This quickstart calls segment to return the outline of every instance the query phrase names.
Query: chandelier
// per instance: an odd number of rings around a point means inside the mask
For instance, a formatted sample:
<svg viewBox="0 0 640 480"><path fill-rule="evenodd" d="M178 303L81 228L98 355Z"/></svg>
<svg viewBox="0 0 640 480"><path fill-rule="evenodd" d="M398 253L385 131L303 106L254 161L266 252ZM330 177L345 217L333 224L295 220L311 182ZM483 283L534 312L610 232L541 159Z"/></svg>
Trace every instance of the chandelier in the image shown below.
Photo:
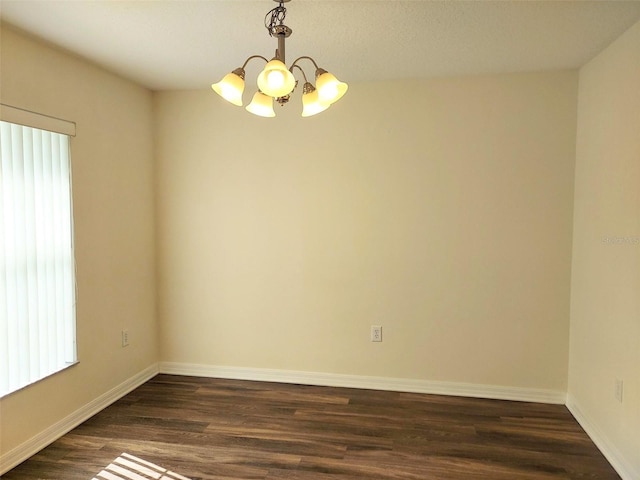
<svg viewBox="0 0 640 480"><path fill-rule="evenodd" d="M346 83L340 82L334 75L319 67L311 57L303 56L296 59L287 70L285 63L285 39L291 35L292 31L284 22L286 15L286 9L283 5L291 0L273 0L280 4L265 15L265 26L271 36L277 39L278 45L274 56L271 60L259 55L253 55L248 58L241 67L237 68L227 75L219 82L212 85L212 89L224 99L237 106L242 106L242 97L245 85L245 66L253 59L259 58L265 61L266 65L257 78L258 91L254 94L251 103L245 108L249 112L262 117L274 117L273 100L282 106L289 102L291 95L298 83L293 74L295 69L299 70L304 80L302 91L303 117L312 116L325 110L343 96L346 92L348 87ZM315 86L308 81L304 71L297 63L303 60L309 60L315 68Z"/></svg>

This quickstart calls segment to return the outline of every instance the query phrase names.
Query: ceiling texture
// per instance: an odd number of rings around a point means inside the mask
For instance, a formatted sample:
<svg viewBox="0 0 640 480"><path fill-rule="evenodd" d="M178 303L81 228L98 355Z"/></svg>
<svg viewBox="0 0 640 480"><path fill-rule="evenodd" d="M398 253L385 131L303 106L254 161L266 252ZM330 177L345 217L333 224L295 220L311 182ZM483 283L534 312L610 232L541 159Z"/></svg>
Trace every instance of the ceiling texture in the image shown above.
<svg viewBox="0 0 640 480"><path fill-rule="evenodd" d="M319 65L347 82L371 81L445 76L572 69L582 66L640 19L640 0L623 1L609 0L590 1L576 0L456 1L411 0L293 0L287 3L286 24L294 30L286 43L287 65L302 54L313 57ZM277 43L264 28L264 16L278 4L271 0L62 0L0 0L0 11L3 21L44 40L92 61L154 90L203 89L243 63L252 54L273 57ZM262 62L251 62L247 68L247 78L255 78L263 66Z"/></svg>

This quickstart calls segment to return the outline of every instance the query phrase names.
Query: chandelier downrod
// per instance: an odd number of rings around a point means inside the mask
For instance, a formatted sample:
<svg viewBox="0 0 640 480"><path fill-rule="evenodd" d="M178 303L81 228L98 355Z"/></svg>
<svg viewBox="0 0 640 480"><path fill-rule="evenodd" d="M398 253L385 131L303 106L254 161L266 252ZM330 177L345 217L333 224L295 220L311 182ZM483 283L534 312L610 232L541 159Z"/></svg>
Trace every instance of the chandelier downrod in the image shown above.
<svg viewBox="0 0 640 480"><path fill-rule="evenodd" d="M279 25L275 27L275 32L274 36L277 36L278 47L276 51L276 58L277 58L284 63L286 63L286 58L285 39L289 37L292 33L292 29L285 25Z"/></svg>

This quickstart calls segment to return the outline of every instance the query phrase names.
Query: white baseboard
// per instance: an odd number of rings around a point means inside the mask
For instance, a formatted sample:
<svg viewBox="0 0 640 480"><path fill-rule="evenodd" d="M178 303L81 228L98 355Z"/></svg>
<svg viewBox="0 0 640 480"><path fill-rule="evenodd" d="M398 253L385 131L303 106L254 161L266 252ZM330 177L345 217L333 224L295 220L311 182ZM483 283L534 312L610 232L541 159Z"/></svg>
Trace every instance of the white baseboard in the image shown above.
<svg viewBox="0 0 640 480"><path fill-rule="evenodd" d="M640 472L627 462L624 457L614 444L601 431L594 422L588 418L572 396L568 395L566 405L573 416L623 480L635 480L640 479Z"/></svg>
<svg viewBox="0 0 640 480"><path fill-rule="evenodd" d="M22 444L9 451L0 455L0 476L32 456L77 426L150 379L159 373L158 364L154 364L130 378L46 429Z"/></svg>
<svg viewBox="0 0 640 480"><path fill-rule="evenodd" d="M640 472L627 462L619 451L584 413L573 399L560 391L527 388L396 378L281 370L217 366L168 362L160 362L145 369L12 450L0 455L0 476L10 470L71 430L159 373L179 375L314 385L421 393L520 401L554 404L565 404L575 418L607 459L623 480L640 479Z"/></svg>
<svg viewBox="0 0 640 480"><path fill-rule="evenodd" d="M169 362L160 362L160 373L193 376L300 384L368 389L458 396L557 404L566 404L566 392L518 387L509 387L489 385L396 378L296 371L203 365Z"/></svg>

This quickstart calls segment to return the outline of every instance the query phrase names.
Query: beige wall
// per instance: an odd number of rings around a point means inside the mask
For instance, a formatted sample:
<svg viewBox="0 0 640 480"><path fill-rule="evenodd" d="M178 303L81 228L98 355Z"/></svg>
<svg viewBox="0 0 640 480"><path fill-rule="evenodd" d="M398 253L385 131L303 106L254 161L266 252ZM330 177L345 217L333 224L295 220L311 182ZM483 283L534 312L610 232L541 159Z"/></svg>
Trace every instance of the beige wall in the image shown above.
<svg viewBox="0 0 640 480"><path fill-rule="evenodd" d="M77 122L77 135L71 142L77 272L77 336L79 365L6 397L1 400L0 449L4 454L157 361L155 297L152 117L152 96L149 91L67 54L45 46L3 25L1 36L1 99L3 103ZM120 331L125 327L130 331L130 347L121 348Z"/></svg>
<svg viewBox="0 0 640 480"><path fill-rule="evenodd" d="M576 72L567 72L358 84L327 113L301 121L296 100L269 122L225 104L209 91L156 93L154 108L151 92L3 26L1 34L1 102L78 122L78 136L72 140L76 252L78 275L78 366L0 400L0 451L4 454L157 361L383 376L565 390L569 363L569 401L595 426L632 474L640 472L640 246L636 240L640 234L640 23L580 71L579 102ZM155 238L158 242L160 336L155 319ZM383 324L384 343L369 343L369 326ZM576 113L578 125L575 206L572 224ZM624 402L614 400L614 379L624 379ZM120 348L120 330L130 331L131 346ZM572 225L574 231L572 284L569 296ZM154 232L154 186L159 228ZM158 166L154 185L154 146ZM569 340L569 297L571 301L571 335ZM154 144L153 120L159 131Z"/></svg>
<svg viewBox="0 0 640 480"><path fill-rule="evenodd" d="M571 329L569 383L569 403L575 405L616 452L626 459L628 472L634 472L629 478L640 478L640 22L580 70L579 87L572 292L571 299ZM622 404L615 399L614 387L617 378L624 381Z"/></svg>
<svg viewBox="0 0 640 480"><path fill-rule="evenodd" d="M576 71L357 84L330 111L309 119L299 119L298 97L273 120L254 117L207 91L158 93L156 97L160 344L162 360L210 365L309 371L461 382L565 391L567 380L570 272L577 85ZM382 324L384 341L380 345L368 341L371 324Z"/></svg>

